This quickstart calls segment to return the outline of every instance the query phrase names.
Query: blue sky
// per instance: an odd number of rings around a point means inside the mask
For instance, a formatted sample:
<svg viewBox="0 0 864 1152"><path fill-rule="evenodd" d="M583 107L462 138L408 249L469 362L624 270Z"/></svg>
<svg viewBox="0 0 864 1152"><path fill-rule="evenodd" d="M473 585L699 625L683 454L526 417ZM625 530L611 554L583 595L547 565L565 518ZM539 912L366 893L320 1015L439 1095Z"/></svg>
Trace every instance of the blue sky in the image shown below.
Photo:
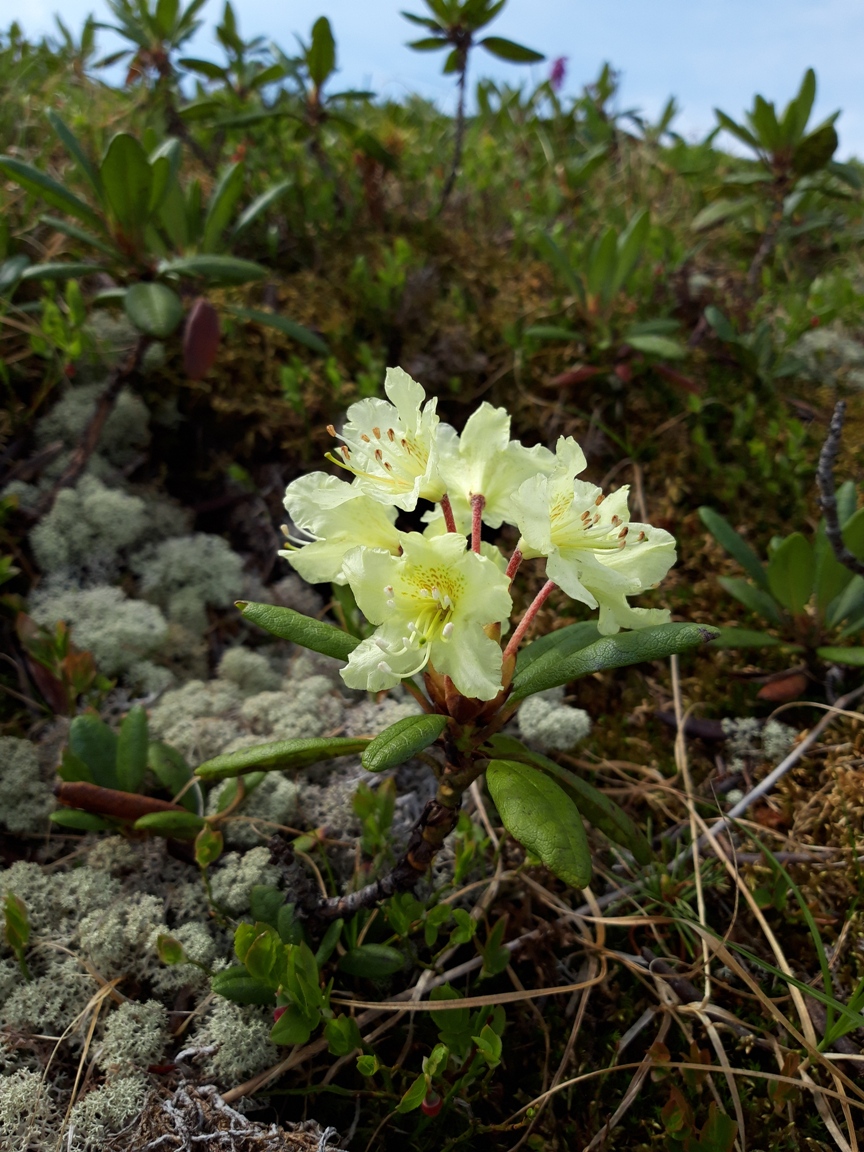
<svg viewBox="0 0 864 1152"><path fill-rule="evenodd" d="M841 143L839 156L864 156L864 88L860 61L864 47L864 4L859 0L721 0L699 5L690 0L511 0L489 31L523 42L551 57L569 56L566 91L578 92L607 59L622 73L620 107L638 107L654 119L671 94L683 109L674 127L687 137L698 137L712 128L715 105L737 118L757 91L782 107L795 92L807 66L815 67L818 80L816 116L820 118L839 108L843 113L837 125ZM423 14L423 0L296 0L274 4L273 0L234 0L242 35L265 34L291 52L295 30L306 36L315 18L325 13L332 22L338 43L339 87L366 87L394 99L412 90L437 100L442 107L453 106L453 80L440 76L440 54L417 54L404 47L414 30L399 14L400 7ZM107 20L107 5L97 0L30 0L17 19L31 36L52 30L54 12L59 10L68 26L77 30L89 11ZM478 51L472 67L472 81L482 74L512 81L544 79L548 66L508 65ZM221 14L223 0L210 0L203 10L205 24L192 53L220 60L212 29Z"/></svg>

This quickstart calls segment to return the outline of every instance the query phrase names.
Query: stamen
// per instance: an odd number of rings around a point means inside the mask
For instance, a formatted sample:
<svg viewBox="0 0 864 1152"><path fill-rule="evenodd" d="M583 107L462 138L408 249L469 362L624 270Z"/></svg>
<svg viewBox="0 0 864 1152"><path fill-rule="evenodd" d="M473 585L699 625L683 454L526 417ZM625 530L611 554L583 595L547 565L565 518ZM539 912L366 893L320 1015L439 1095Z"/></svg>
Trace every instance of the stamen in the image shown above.
<svg viewBox="0 0 864 1152"><path fill-rule="evenodd" d="M379 648L382 652L390 652L390 645L386 641L379 637L375 637L375 643Z"/></svg>
<svg viewBox="0 0 864 1152"><path fill-rule="evenodd" d="M372 431L377 440L381 438L381 432L379 427L373 427Z"/></svg>
<svg viewBox="0 0 864 1152"><path fill-rule="evenodd" d="M392 466L389 461L384 461L383 464L384 468L389 472L392 472Z"/></svg>
<svg viewBox="0 0 864 1152"><path fill-rule="evenodd" d="M361 433L361 440L362 440L367 443L371 443L370 439L365 433Z"/></svg>
<svg viewBox="0 0 864 1152"><path fill-rule="evenodd" d="M636 543L644 541L646 538L646 534L644 531L640 531Z"/></svg>
<svg viewBox="0 0 864 1152"><path fill-rule="evenodd" d="M453 622L447 622L442 629L442 636L444 640L449 640L452 635L454 628Z"/></svg>
<svg viewBox="0 0 864 1152"><path fill-rule="evenodd" d="M339 449L343 456L346 461L350 459L350 452L346 445L342 445Z"/></svg>
<svg viewBox="0 0 864 1152"><path fill-rule="evenodd" d="M395 600L391 598L386 601L386 606L390 608L395 608Z"/></svg>
<svg viewBox="0 0 864 1152"><path fill-rule="evenodd" d="M593 519L592 524L594 525L598 524L601 518L600 513L595 513Z"/></svg>
<svg viewBox="0 0 864 1152"><path fill-rule="evenodd" d="M605 500L605 496L601 492L597 497L595 501L595 505L598 506Z"/></svg>
<svg viewBox="0 0 864 1152"><path fill-rule="evenodd" d="M376 449L374 455L379 464L383 462L383 454L381 449Z"/></svg>
<svg viewBox="0 0 864 1152"><path fill-rule="evenodd" d="M629 526L625 525L622 529L618 534L618 538L623 540L627 535L629 531Z"/></svg>
<svg viewBox="0 0 864 1152"><path fill-rule="evenodd" d="M387 594L392 595L394 591L393 585L387 584L389 585L384 586L384 590Z"/></svg>
<svg viewBox="0 0 864 1152"><path fill-rule="evenodd" d="M395 439L395 431L390 427L387 431L387 436L392 443Z"/></svg>
<svg viewBox="0 0 864 1152"><path fill-rule="evenodd" d="M440 602L441 598L440 593L437 587L433 585L431 593L432 597L436 602Z"/></svg>
<svg viewBox="0 0 864 1152"><path fill-rule="evenodd" d="M620 517L616 514L611 518L611 523L613 527L618 527L622 522Z"/></svg>
<svg viewBox="0 0 864 1152"><path fill-rule="evenodd" d="M332 424L328 424L326 428L327 431L334 439L337 435L335 428Z"/></svg>
<svg viewBox="0 0 864 1152"><path fill-rule="evenodd" d="M377 667L379 671L386 674L393 675L393 670L390 666L386 661L380 661Z"/></svg>
<svg viewBox="0 0 864 1152"><path fill-rule="evenodd" d="M581 519L583 523L587 521L591 518L591 514L590 510L587 510L582 513Z"/></svg>

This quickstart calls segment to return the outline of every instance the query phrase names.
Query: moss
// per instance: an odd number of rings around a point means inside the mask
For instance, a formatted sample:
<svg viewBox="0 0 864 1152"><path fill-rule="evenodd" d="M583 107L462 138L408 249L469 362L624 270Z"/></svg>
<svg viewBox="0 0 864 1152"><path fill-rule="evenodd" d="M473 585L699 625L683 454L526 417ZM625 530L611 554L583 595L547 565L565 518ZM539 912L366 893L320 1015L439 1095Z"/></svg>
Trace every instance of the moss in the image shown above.
<svg viewBox="0 0 864 1152"><path fill-rule="evenodd" d="M52 626L59 620L64 620L73 628L73 639L77 646L92 653L101 672L108 676L131 676L134 668L140 673L143 663L148 656L157 652L167 633L167 622L156 606L139 601L129 600L119 588L103 585L85 589L71 588L65 591L37 590L30 599L30 613L38 623Z"/></svg>
<svg viewBox="0 0 864 1152"><path fill-rule="evenodd" d="M47 784L43 781L41 767L36 748L29 741L0 736L0 826L5 826L12 834L35 834L45 830L48 813L54 808L53 794Z"/></svg>
<svg viewBox="0 0 864 1152"><path fill-rule="evenodd" d="M269 735L275 739L310 738L320 736L341 723L343 712L343 701L334 694L333 684L324 676L314 675L301 679L291 676L283 682L283 690L278 692L263 692L246 700L241 707L241 715L250 725L254 732Z"/></svg>
<svg viewBox="0 0 864 1152"><path fill-rule="evenodd" d="M59 1035L65 1033L75 1020L84 1017L86 1007L97 988L96 982L74 957L55 953L46 963L49 971L26 982L19 980L0 1009L0 1019L5 1025L20 1029L29 1029L36 1032Z"/></svg>
<svg viewBox="0 0 864 1152"><path fill-rule="evenodd" d="M155 999L141 1002L128 1000L111 1013L106 1023L102 1040L97 1053L97 1062L102 1069L146 1070L148 1065L160 1062L169 1037L167 1009Z"/></svg>
<svg viewBox="0 0 864 1152"><path fill-rule="evenodd" d="M124 388L118 396L116 403L104 426L98 445L94 471L101 471L100 462L121 470L134 462L149 442L149 416L146 406L136 394ZM58 441L70 448L75 447L91 418L98 398L104 388L104 380L95 383L71 387L49 413L38 422L36 429L36 439L40 448ZM56 459L45 474L59 475L62 468Z"/></svg>

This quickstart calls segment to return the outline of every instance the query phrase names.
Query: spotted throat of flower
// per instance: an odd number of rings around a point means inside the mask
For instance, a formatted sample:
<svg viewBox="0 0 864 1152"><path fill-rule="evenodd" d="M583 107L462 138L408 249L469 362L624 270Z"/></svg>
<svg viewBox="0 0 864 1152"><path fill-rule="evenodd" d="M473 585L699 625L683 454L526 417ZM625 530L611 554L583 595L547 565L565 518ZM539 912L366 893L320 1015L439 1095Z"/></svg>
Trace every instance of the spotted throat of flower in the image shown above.
<svg viewBox="0 0 864 1152"><path fill-rule="evenodd" d="M437 583L426 584L419 573L415 579L416 591L402 596L403 603L399 607L404 610L408 607L406 599L413 600L414 617L407 622L407 635L401 636L401 645L376 637L375 643L384 654L392 657L404 655L412 650L420 657L417 666L400 674L404 677L413 676L423 670L429 662L432 643L438 641L446 642L450 640L454 630L452 619L454 608L453 599L447 591L442 592ZM384 590L388 597L386 606L396 609L394 586L388 584ZM393 670L386 660L379 662L379 670L392 675Z"/></svg>
<svg viewBox="0 0 864 1152"><path fill-rule="evenodd" d="M426 475L429 465L429 449L407 430L372 426L368 432L354 428L339 435L333 425L328 425L328 433L343 442L335 451L325 454L328 460L358 477L397 494L411 492L415 487L418 479Z"/></svg>

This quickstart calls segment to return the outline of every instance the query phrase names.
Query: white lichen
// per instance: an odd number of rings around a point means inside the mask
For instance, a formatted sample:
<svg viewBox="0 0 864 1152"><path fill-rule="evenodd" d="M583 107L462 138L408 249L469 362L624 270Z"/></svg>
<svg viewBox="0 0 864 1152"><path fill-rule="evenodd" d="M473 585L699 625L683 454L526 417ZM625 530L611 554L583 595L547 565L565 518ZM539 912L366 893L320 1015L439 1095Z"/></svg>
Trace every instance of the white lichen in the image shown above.
<svg viewBox="0 0 864 1152"><path fill-rule="evenodd" d="M156 965L155 942L159 933L168 931L164 918L164 906L161 898L143 893L132 893L103 910L88 914L81 922L78 935L79 945L84 956L103 977L111 978L132 973L140 974Z"/></svg>
<svg viewBox="0 0 864 1152"><path fill-rule="evenodd" d="M270 863L270 851L264 846L251 849L243 854L233 852L227 853L220 859L219 864L211 869L210 881L212 897L215 903L233 916L239 916L248 911L250 892L253 887L260 884L275 885L279 879L279 870Z"/></svg>
<svg viewBox="0 0 864 1152"><path fill-rule="evenodd" d="M251 1006L241 1006L228 1000L217 998L210 1012L196 1031L195 1045L202 1048L214 1046L217 1050L205 1059L205 1071L222 1083L235 1084L276 1063L280 1051L268 1040L273 1018L267 1009Z"/></svg>
<svg viewBox="0 0 864 1152"><path fill-rule="evenodd" d="M0 1079L0 1147L16 1152L35 1152L48 1147L48 1142L56 1128L56 1121L54 1105L41 1073L27 1069L18 1069Z"/></svg>
<svg viewBox="0 0 864 1152"><path fill-rule="evenodd" d="M70 1116L68 1129L72 1134L66 1141L65 1149L69 1152L98 1152L107 1138L127 1125L142 1110L149 1088L149 1082L143 1074L133 1074L114 1079L91 1091L76 1103Z"/></svg>
<svg viewBox="0 0 864 1152"><path fill-rule="evenodd" d="M172 598L183 592L182 610L188 613L190 599L193 592L200 604L221 607L227 607L236 596L242 580L243 564L242 558L232 551L226 541L218 536L199 533L170 539L143 551L131 559L131 567L139 574L142 594L171 611Z"/></svg>
<svg viewBox="0 0 864 1152"><path fill-rule="evenodd" d="M227 650L221 658L217 672L218 677L233 684L246 696L279 689L281 678L264 655L241 647L235 647Z"/></svg>
<svg viewBox="0 0 864 1152"><path fill-rule="evenodd" d="M224 827L225 841L233 847L248 848L258 845L273 835L275 830L271 825L292 825L297 813L300 789L295 781L277 772L271 772L248 796L236 810L236 818L229 818ZM225 782L212 790L208 798L208 813L211 814L218 810L219 799L224 788L229 785ZM261 820L261 824L256 826L252 820Z"/></svg>
<svg viewBox="0 0 864 1152"><path fill-rule="evenodd" d="M160 1062L169 1037L168 1014L164 1005L154 1000L140 1001L128 1000L111 1013L106 1022L103 1037L96 1054L99 1066L113 1075L119 1072L145 1071L149 1065Z"/></svg>
<svg viewBox="0 0 864 1152"><path fill-rule="evenodd" d="M54 798L51 790L42 778L42 770L36 747L28 741L11 737L0 737L0 824L13 834L36 834L46 829L48 813L54 808Z"/></svg>
<svg viewBox="0 0 864 1152"><path fill-rule="evenodd" d="M568 751L576 744L587 737L591 728L590 718L585 711L562 704L564 688L556 688L527 698L520 706L517 716L520 734L527 744L541 751Z"/></svg>

